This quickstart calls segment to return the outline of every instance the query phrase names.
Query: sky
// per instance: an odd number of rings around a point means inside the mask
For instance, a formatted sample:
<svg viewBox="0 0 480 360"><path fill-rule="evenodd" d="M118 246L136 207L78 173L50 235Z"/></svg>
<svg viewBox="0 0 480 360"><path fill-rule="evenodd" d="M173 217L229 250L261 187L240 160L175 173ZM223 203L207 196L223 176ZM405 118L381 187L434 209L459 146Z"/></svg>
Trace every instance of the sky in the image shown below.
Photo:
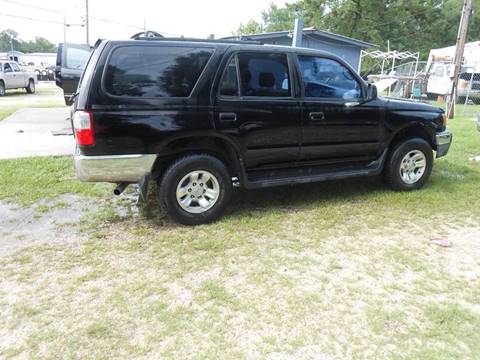
<svg viewBox="0 0 480 360"><path fill-rule="evenodd" d="M245 23L251 19L261 20L261 12L269 7L271 3L282 6L287 0L134 0L89 0L90 26L90 43L93 44L98 38L109 39L123 39L128 38L135 33L143 30L145 20L147 29L160 32L167 36L180 36L204 38L211 34L215 34L216 38L231 35L241 23ZM21 40L30 40L38 36L44 37L55 43L64 42L64 17L67 24L72 24L66 27L66 34L67 42L86 43L86 29L79 25L84 23L85 7L86 0L0 0L0 30L11 28L18 32ZM37 19L36 21L21 18ZM40 8L47 9L52 11L41 10Z"/></svg>

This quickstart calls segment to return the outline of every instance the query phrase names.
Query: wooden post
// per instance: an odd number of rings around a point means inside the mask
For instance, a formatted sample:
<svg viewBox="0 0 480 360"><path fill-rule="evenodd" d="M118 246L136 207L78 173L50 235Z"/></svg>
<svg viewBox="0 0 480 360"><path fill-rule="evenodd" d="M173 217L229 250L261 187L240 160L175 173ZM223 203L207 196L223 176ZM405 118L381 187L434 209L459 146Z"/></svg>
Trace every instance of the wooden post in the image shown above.
<svg viewBox="0 0 480 360"><path fill-rule="evenodd" d="M470 15L472 12L472 0L464 0L463 8L459 28L456 45L454 65L454 72L452 82L452 87L448 104L447 109L447 117L450 119L454 118L455 114L455 105L457 90L458 80L461 68L463 57L466 39L468 31L468 24Z"/></svg>

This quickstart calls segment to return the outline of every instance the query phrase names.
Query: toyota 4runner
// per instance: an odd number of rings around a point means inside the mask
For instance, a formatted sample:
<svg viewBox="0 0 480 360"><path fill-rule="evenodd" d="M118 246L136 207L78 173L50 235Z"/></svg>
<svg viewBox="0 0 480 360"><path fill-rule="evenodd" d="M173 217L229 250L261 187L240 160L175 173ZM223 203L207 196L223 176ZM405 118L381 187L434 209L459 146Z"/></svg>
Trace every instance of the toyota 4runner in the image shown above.
<svg viewBox="0 0 480 360"><path fill-rule="evenodd" d="M382 175L394 190L414 190L423 187L431 174L435 152L437 157L447 155L453 135L446 129L446 119L442 109L422 103L378 97L375 87L368 84L343 60L329 53L309 49L274 46L240 42L158 38L138 38L126 41L98 41L93 50L73 98L72 123L78 147L74 158L75 176L84 181L119 183L115 191L120 194L128 184L139 183L144 195L149 180L154 180L158 187L157 195L161 208L173 219L183 224L194 225L215 220L223 213L235 186L250 189L362 176Z"/></svg>

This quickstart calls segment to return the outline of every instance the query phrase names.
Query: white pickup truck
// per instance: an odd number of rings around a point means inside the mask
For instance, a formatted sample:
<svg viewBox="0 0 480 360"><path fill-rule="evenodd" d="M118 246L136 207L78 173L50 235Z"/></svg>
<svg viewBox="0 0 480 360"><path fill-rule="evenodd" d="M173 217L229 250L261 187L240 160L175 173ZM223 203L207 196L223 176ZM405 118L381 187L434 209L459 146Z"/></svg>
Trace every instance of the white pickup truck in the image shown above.
<svg viewBox="0 0 480 360"><path fill-rule="evenodd" d="M15 62L4 60L5 61L0 60L0 96L4 96L7 89L25 88L28 94L33 94L35 91L36 79L35 72L23 69Z"/></svg>

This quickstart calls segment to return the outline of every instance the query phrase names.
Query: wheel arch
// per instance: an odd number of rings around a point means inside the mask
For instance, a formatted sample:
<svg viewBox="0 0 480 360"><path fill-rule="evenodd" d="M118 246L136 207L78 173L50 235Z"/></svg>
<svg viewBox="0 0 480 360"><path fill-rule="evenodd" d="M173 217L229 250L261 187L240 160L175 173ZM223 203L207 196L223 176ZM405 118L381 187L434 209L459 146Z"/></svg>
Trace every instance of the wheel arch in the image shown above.
<svg viewBox="0 0 480 360"><path fill-rule="evenodd" d="M415 137L424 139L434 150L435 148L435 128L416 123L414 124L405 126L394 133L390 140L388 145L389 149L392 149L400 142L410 138L415 138Z"/></svg>
<svg viewBox="0 0 480 360"><path fill-rule="evenodd" d="M202 153L208 154L216 157L224 162L232 176L242 177L243 171L243 161L239 145L228 137L210 133L197 133L193 134L185 134L182 136L173 137L165 140L155 146L155 151L158 155L152 167L152 174L153 178L158 178L169 165L179 157L191 154Z"/></svg>

